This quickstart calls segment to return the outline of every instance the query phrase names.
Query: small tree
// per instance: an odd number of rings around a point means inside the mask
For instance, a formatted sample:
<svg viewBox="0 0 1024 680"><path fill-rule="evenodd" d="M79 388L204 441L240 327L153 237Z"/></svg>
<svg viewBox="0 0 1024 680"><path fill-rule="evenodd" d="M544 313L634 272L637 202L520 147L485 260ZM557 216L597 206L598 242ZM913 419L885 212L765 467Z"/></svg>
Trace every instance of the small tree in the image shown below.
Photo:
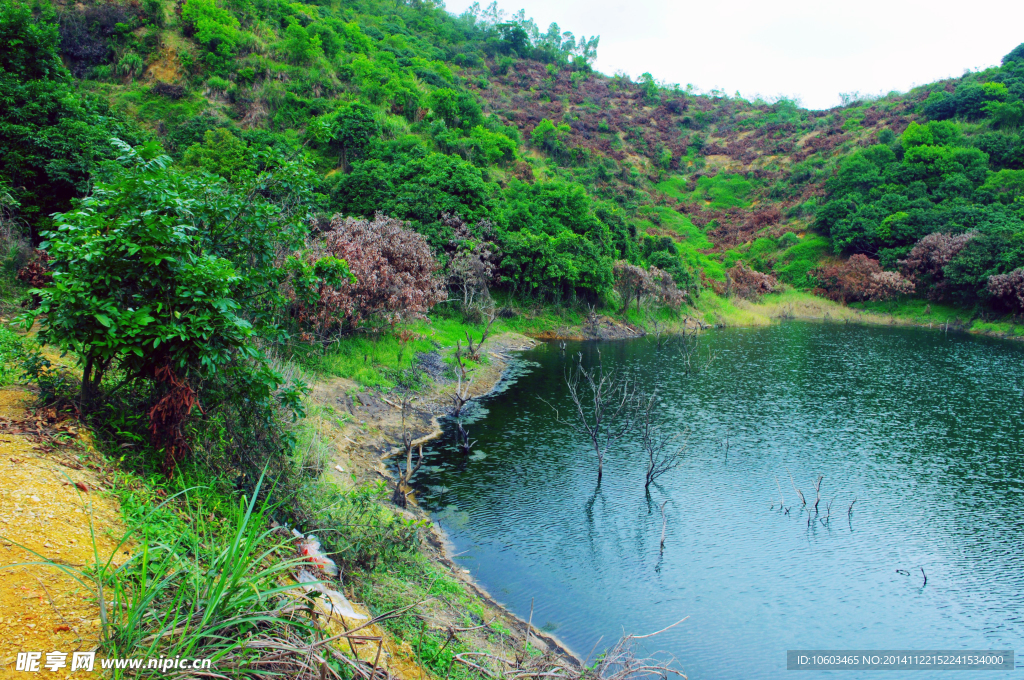
<svg viewBox="0 0 1024 680"><path fill-rule="evenodd" d="M234 194L218 177L185 175L168 167L171 160L148 149L136 150L116 140L123 167L110 170L110 181L101 183L70 212L54 215L55 231L45 233L44 248L53 277L50 286L34 290L40 306L23 318L26 326L41 318L40 340L78 355L83 363L80 403L88 411L107 372L115 366L123 373L125 382L144 380L158 387L159 398L148 412L153 443L165 449L165 469L169 474L188 448L182 428L206 384L230 384L231 392L250 402L271 402L283 382L249 340L259 331L270 332L265 312L267 282L276 278L263 256L275 243L260 236L286 237L287 225L271 230L264 218L282 214L266 203ZM299 395L292 390L277 394L292 408L299 408ZM246 242L245 258L233 261L239 237ZM269 193L271 180L264 176L259 185Z"/></svg>
<svg viewBox="0 0 1024 680"><path fill-rule="evenodd" d="M446 248L449 258L447 270L449 287L461 292L463 308L468 308L478 296L490 300L489 286L495 280L501 255L499 247L490 239L493 235L493 226L489 221L483 220L476 225L476 230L481 236L475 236L468 225L457 215L444 213L441 218L444 225L452 229L452 235Z"/></svg>
<svg viewBox="0 0 1024 680"><path fill-rule="evenodd" d="M300 321L322 338L335 329L347 329L364 320L380 319L393 326L403 319L423 318L430 308L447 297L443 282L436 274L439 267L425 239L420 235L406 228L404 223L378 213L373 221L334 216L330 229L310 241L299 259L307 266L328 262L333 274L314 282L315 288L293 289L296 314ZM345 262L347 272L355 277L342 276L337 262Z"/></svg>
<svg viewBox="0 0 1024 680"><path fill-rule="evenodd" d="M747 266L741 261L737 261L735 265L727 271L728 281L728 292L738 297L750 300L757 300L763 295L773 292L777 284L775 276L759 272Z"/></svg>
<svg viewBox="0 0 1024 680"><path fill-rule="evenodd" d="M583 364L582 353L577 354L577 360L567 373L565 379L572 405L571 416L563 419L557 407L544 400L554 411L557 422L569 425L589 438L598 462L597 485L601 484L603 473L603 461L606 451L631 428L635 401L635 389L627 379L621 378L613 370L605 371L599 350L597 366L588 369Z"/></svg>
<svg viewBox="0 0 1024 680"><path fill-rule="evenodd" d="M341 166L345 171L349 170L352 162L365 156L374 138L380 134L380 125L377 121L371 108L359 102L354 102L340 106L329 123L327 134L327 140L330 148L338 154Z"/></svg>
<svg viewBox="0 0 1024 680"><path fill-rule="evenodd" d="M625 315L630 304L635 298L637 307L639 311L641 296L653 293L655 289L650 273L642 267L630 263L624 260L615 261L613 269L614 277L614 286L624 304L619 315Z"/></svg>
<svg viewBox="0 0 1024 680"><path fill-rule="evenodd" d="M673 310L678 310L682 305L686 298L686 291L679 289L672 275L668 272L651 265L649 272L654 292L657 296L660 303Z"/></svg>

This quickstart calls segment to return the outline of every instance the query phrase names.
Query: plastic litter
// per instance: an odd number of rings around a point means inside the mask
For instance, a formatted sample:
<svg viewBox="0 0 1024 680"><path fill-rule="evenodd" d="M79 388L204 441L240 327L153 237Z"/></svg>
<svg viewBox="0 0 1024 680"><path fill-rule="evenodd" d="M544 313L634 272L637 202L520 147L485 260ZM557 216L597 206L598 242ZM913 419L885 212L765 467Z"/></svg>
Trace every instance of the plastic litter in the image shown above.
<svg viewBox="0 0 1024 680"><path fill-rule="evenodd" d="M306 592L316 591L322 594L327 602L330 614L357 620L366 620L367 616L356 612L343 593L332 589L322 582L318 582L317 578L306 569L301 569L295 577L300 584L306 584L303 588Z"/></svg>
<svg viewBox="0 0 1024 680"><path fill-rule="evenodd" d="M321 545L316 536L310 535L304 537L300 534L298 535L302 540L299 546L299 552L307 560L331 576L338 576L340 572L335 562L321 552Z"/></svg>

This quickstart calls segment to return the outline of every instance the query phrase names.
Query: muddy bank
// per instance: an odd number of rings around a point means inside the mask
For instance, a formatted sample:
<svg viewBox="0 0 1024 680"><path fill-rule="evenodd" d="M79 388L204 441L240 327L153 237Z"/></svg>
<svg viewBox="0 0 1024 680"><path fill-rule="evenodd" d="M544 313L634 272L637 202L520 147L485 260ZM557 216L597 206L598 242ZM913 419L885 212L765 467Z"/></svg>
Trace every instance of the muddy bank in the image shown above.
<svg viewBox="0 0 1024 680"><path fill-rule="evenodd" d="M314 385L311 397L320 404L330 407L335 416L331 425L335 459L330 469L335 481L345 486L383 477L390 479L390 457L398 452L402 439L403 415L399 397L364 388L347 378L333 378ZM480 352L481 363L469 372L469 393L474 399L486 395L497 385L513 357L511 353L532 348L538 341L517 333L505 333L486 340ZM449 414L452 404L451 395L457 386L453 380L434 380L428 389L418 392L405 415L405 425L414 441L421 442L441 435L440 419Z"/></svg>

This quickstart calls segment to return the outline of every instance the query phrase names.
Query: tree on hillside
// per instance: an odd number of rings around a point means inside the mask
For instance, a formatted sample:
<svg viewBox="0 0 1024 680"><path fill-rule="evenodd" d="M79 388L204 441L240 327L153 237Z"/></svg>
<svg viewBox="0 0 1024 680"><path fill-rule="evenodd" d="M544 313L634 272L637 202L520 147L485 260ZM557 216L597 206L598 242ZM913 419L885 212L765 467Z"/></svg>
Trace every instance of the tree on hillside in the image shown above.
<svg viewBox="0 0 1024 680"><path fill-rule="evenodd" d="M380 134L380 127L371 108L359 102L355 102L339 107L330 123L328 138L329 147L338 154L342 168L348 171L352 162L364 157L374 138Z"/></svg>
<svg viewBox="0 0 1024 680"><path fill-rule="evenodd" d="M637 304L637 310L639 311L641 297L655 291L655 286L650 274L645 268L620 260L614 264L615 287L623 304L619 315L625 315L634 298Z"/></svg>
<svg viewBox="0 0 1024 680"><path fill-rule="evenodd" d="M436 274L440 268L424 237L406 228L403 222L378 213L372 221L335 215L328 230L312 238L298 258L310 268L325 262L345 262L344 273L334 264L329 272L323 264L319 277L313 277L311 284L294 289L296 313L300 322L320 339L325 339L333 332L350 329L361 321L382 321L393 327L400 321L424 317L432 307L447 298L443 279Z"/></svg>
<svg viewBox="0 0 1024 680"><path fill-rule="evenodd" d="M142 137L97 99L76 91L59 55L60 37L52 10L45 10L36 18L28 5L17 2L0 3L0 163L0 182L6 182L20 214L30 227L33 239L38 241L38 233L47 227L50 213L68 209L72 199L83 195L87 190L90 176L100 161L114 157L107 139L117 136L135 143Z"/></svg>
<svg viewBox="0 0 1024 680"><path fill-rule="evenodd" d="M155 395L148 412L153 442L165 451L164 470L169 474L190 450L183 426L195 407L200 409L204 393L225 391L245 403L243 417L263 417L251 409L299 408L298 396L269 366L252 341L257 334L273 340L272 310L279 276L274 264L277 249L301 228L301 221L265 199L235 192L214 175L185 173L170 168L170 159L153 148L134 149L119 140L120 164L70 211L53 216L55 226L42 245L52 272L52 285L32 291L39 297L39 307L25 317L26 326L41 320L40 340L82 358L82 410L91 411L104 378L116 369L122 383L151 384ZM249 188L272 196L276 182L270 176L260 176ZM212 406L222 411L231 407L215 400Z"/></svg>

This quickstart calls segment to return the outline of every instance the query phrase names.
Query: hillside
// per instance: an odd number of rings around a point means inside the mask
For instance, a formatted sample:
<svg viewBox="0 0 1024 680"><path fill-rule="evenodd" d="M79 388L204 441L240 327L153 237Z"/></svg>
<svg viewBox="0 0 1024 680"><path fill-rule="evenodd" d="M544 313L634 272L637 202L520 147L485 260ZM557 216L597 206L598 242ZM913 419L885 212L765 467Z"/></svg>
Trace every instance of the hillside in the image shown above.
<svg viewBox="0 0 1024 680"><path fill-rule="evenodd" d="M581 669L558 646L467 587L465 572L430 548L429 520L415 509L416 441L446 416L456 424L466 456L474 444L462 426L463 407L494 387L522 335L557 340L653 336L659 347L672 342L696 381L701 330L713 323L763 323L789 316L945 325L1016 333L1024 300L1024 45L1010 52L998 68L826 111L806 111L791 101L751 101L593 71L598 41L489 7L456 17L430 1L88 0L77 3L0 3L0 239L4 260L0 306L0 385L29 384L38 412L88 436L137 549L117 572L82 575L87 583L116 593L96 641L107 656L207 656L230 676L250 676L265 666L290 677L450 677L461 680L556 673L574 680L608 680L621 660ZM374 617L374 634L327 647L349 598ZM39 449L42 455L84 456L80 440L63 436ZM357 644L389 648L389 671ZM885 317L839 306L883 307Z"/></svg>
<svg viewBox="0 0 1024 680"><path fill-rule="evenodd" d="M33 120L9 120L39 151L29 156L6 134L12 148L0 172L20 209L12 212L37 230L86 185L91 163L111 154L104 137L116 134L134 143L153 137L179 161L229 178L252 165L252 151L303 152L319 177L317 211L369 215L380 211L409 221L440 250L453 236L442 215L458 215L481 238L483 219L503 260L497 264L502 281L547 297L604 297L610 289L613 259L659 266L695 296L701 279L720 282L738 259L799 288L825 287L845 299L857 299L807 272L836 255L864 253L894 271L916 241L934 231L1021 233L1019 198L1024 145L1020 137L1022 81L1019 47L998 68L827 111L807 111L784 99L771 103L690 92L656 83L647 75L636 82L591 71L599 40L576 37L553 26L545 33L521 14L509 17L494 5L455 17L428 3L178 2L78 4L44 9L40 18L58 24L60 53L85 101L75 117L101 117L107 130L75 130L81 151L38 142ZM1020 310L1012 292L991 293L978 275L955 290L959 304L985 303L998 312ZM847 233L850 218L839 204L854 195L856 219L916 224L867 237ZM937 280L945 263L908 272L922 296L953 296ZM1015 246L988 246L999 251L999 262L981 265L989 276L1007 274L1023 264ZM912 141L900 137L912 122L953 121ZM960 149L946 160L904 153L919 145ZM844 181L866 159L879 167L878 178ZM998 211L997 222L964 214L961 205L971 205L970 213Z"/></svg>

